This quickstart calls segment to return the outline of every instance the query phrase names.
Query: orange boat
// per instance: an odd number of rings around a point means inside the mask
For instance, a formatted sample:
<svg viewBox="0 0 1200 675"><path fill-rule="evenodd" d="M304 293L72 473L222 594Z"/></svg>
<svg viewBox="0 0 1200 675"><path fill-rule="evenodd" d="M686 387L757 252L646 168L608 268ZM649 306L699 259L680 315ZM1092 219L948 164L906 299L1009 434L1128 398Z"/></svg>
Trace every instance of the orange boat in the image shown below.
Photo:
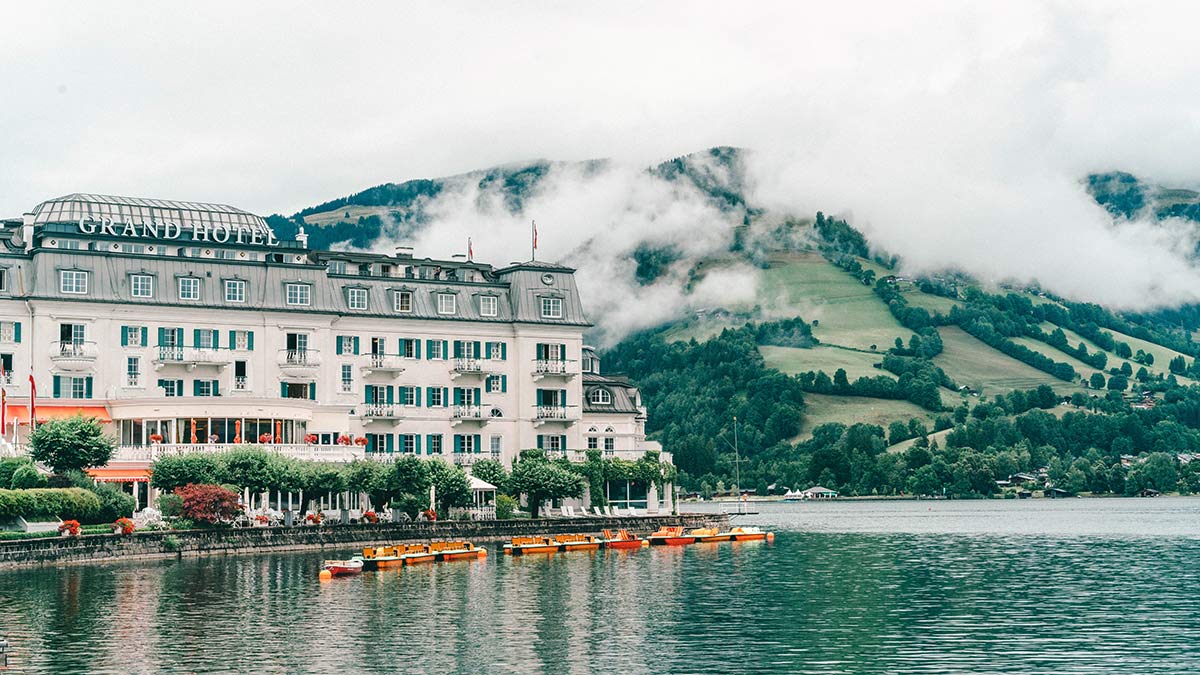
<svg viewBox="0 0 1200 675"><path fill-rule="evenodd" d="M726 542L731 540L731 533L722 533L716 528L698 528L692 530L689 534L695 538L695 542L700 543L707 543Z"/></svg>
<svg viewBox="0 0 1200 675"><path fill-rule="evenodd" d="M696 537L691 534L684 535L684 527L664 527L648 536L649 542L653 545L668 545L675 546L692 544L696 542Z"/></svg>
<svg viewBox="0 0 1200 675"><path fill-rule="evenodd" d="M767 533L756 527L734 527L729 533L733 541L760 541L774 538L773 533Z"/></svg>
<svg viewBox="0 0 1200 675"><path fill-rule="evenodd" d="M405 563L402 557L403 551L406 547L364 547L362 551L362 559L366 570L401 566Z"/></svg>
<svg viewBox="0 0 1200 675"><path fill-rule="evenodd" d="M325 560L322 565L322 571L327 572L333 576L358 574L362 572L364 564L362 559L355 557L348 560Z"/></svg>
<svg viewBox="0 0 1200 675"><path fill-rule="evenodd" d="M560 550L565 551L590 550L598 550L602 544L601 540L591 535L579 534L565 534L555 536L555 542L560 546Z"/></svg>
<svg viewBox="0 0 1200 675"><path fill-rule="evenodd" d="M609 530L603 530L604 547L615 549L639 549L646 543L645 540L640 539L626 530L623 529L616 532Z"/></svg>
<svg viewBox="0 0 1200 675"><path fill-rule="evenodd" d="M411 565L430 562L434 562L437 558L435 553L431 551L431 545L427 544L417 544L397 547L403 564L407 565Z"/></svg>
<svg viewBox="0 0 1200 675"><path fill-rule="evenodd" d="M436 542L429 545L428 550L430 555L441 561L448 561L480 558L486 556L486 550L474 547L473 543L462 541L452 541L450 542Z"/></svg>
<svg viewBox="0 0 1200 675"><path fill-rule="evenodd" d="M548 537L540 536L533 537L513 537L510 543L503 546L503 552L507 555L520 555L533 554L556 553L559 549L559 545Z"/></svg>

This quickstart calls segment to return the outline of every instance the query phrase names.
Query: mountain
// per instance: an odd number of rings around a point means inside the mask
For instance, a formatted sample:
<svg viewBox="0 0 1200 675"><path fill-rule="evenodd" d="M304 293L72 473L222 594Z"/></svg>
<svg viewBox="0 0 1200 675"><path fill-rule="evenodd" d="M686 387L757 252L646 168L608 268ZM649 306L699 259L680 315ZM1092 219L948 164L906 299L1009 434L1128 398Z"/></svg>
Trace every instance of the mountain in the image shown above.
<svg viewBox="0 0 1200 675"><path fill-rule="evenodd" d="M1157 220L1173 217L1200 222L1200 192L1191 189L1166 187L1146 182L1129 173L1121 172L1090 173L1084 181L1090 195L1113 215L1128 219L1145 214L1152 214Z"/></svg>

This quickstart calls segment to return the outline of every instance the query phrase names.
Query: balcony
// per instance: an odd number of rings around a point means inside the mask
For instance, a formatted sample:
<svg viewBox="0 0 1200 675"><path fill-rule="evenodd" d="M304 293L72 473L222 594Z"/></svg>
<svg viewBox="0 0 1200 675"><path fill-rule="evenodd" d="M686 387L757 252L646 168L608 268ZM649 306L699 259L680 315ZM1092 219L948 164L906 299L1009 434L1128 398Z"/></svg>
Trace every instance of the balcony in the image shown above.
<svg viewBox="0 0 1200 675"><path fill-rule="evenodd" d="M382 354L376 354L373 353L364 355L365 362L361 367L364 376L374 373L384 373L397 375L405 370L402 359L398 356Z"/></svg>
<svg viewBox="0 0 1200 675"><path fill-rule="evenodd" d="M194 453L218 453L250 447L258 447L296 459L345 463L355 460L373 457L363 447L350 445L284 444L271 444L189 443L165 443L145 445L121 445L116 448L109 462L150 463L164 456L169 456Z"/></svg>
<svg viewBox="0 0 1200 675"><path fill-rule="evenodd" d="M486 423L487 419L486 413L481 405L476 405L466 404L464 405L455 405L450 408L452 421L451 426L456 426L464 422L475 422Z"/></svg>
<svg viewBox="0 0 1200 675"><path fill-rule="evenodd" d="M479 376L484 375L487 371L484 360L468 357L455 357L452 367L452 379L459 376L470 375L475 375Z"/></svg>
<svg viewBox="0 0 1200 675"><path fill-rule="evenodd" d="M61 341L51 343L51 359L56 369L68 372L81 372L91 370L95 364L98 354L98 350L95 342L75 341Z"/></svg>
<svg viewBox="0 0 1200 675"><path fill-rule="evenodd" d="M235 376L234 378L233 391L240 392L248 391L248 378L245 376Z"/></svg>
<svg viewBox="0 0 1200 675"><path fill-rule="evenodd" d="M402 414L401 410L398 406L391 404L364 404L362 415L364 424L376 421L388 421L395 422L402 418Z"/></svg>
<svg viewBox="0 0 1200 675"><path fill-rule="evenodd" d="M563 423L569 425L574 424L577 420L571 413L567 406L549 405L536 405L534 426L540 426L547 423Z"/></svg>
<svg viewBox="0 0 1200 675"><path fill-rule="evenodd" d="M130 388L139 388L142 386L141 373L127 373L125 380L125 387Z"/></svg>
<svg viewBox="0 0 1200 675"><path fill-rule="evenodd" d="M278 350L277 363L284 377L297 378L311 378L315 376L321 363L319 351L312 349L285 349Z"/></svg>
<svg viewBox="0 0 1200 675"><path fill-rule="evenodd" d="M233 358L229 351L213 348L170 346L158 346L158 351L152 361L157 371L167 365L181 365L186 367L189 372L200 366L214 366L220 369L230 364Z"/></svg>
<svg viewBox="0 0 1200 675"><path fill-rule="evenodd" d="M488 459L500 461L500 453L494 453L486 452L482 453L462 452L452 452L451 457L452 463L459 466L469 466L481 460Z"/></svg>
<svg viewBox="0 0 1200 675"><path fill-rule="evenodd" d="M550 377L570 380L579 374L570 369L573 361L561 359L536 359L534 365L534 379L535 381Z"/></svg>

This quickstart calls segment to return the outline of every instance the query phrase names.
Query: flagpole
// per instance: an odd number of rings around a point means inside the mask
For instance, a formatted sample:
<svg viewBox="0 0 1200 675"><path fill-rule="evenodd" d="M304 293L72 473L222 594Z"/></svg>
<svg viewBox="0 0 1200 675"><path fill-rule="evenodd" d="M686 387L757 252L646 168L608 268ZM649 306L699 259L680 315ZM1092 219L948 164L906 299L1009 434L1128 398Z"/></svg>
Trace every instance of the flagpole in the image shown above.
<svg viewBox="0 0 1200 675"><path fill-rule="evenodd" d="M536 259L537 238L536 225L536 221L531 219L531 261L535 261Z"/></svg>

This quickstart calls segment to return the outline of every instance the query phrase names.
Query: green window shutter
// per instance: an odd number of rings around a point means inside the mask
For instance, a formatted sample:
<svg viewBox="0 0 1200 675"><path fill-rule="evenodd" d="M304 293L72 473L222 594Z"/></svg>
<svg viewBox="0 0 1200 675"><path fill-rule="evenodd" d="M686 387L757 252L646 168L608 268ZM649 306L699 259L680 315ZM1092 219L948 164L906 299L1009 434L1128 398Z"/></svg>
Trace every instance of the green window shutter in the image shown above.
<svg viewBox="0 0 1200 675"><path fill-rule="evenodd" d="M21 341L21 322L14 322L14 342L19 344Z"/></svg>
<svg viewBox="0 0 1200 675"><path fill-rule="evenodd" d="M93 395L93 377L88 375L85 379L85 398L91 399Z"/></svg>
<svg viewBox="0 0 1200 675"><path fill-rule="evenodd" d="M219 330L214 329L211 331L212 335L212 341L214 350L220 348L219 341ZM231 340L230 347L233 347L233 342Z"/></svg>
<svg viewBox="0 0 1200 675"><path fill-rule="evenodd" d="M212 389L212 396L220 396L219 381L214 379L211 383Z"/></svg>
<svg viewBox="0 0 1200 675"><path fill-rule="evenodd" d="M425 445L427 449L427 454L433 455L433 441L434 435L429 433L426 437L426 441Z"/></svg>
<svg viewBox="0 0 1200 675"><path fill-rule="evenodd" d="M481 434L474 434L474 451L476 454L481 453Z"/></svg>
<svg viewBox="0 0 1200 675"><path fill-rule="evenodd" d="M200 339L201 329L194 329L193 347L198 347L200 344Z"/></svg>
<svg viewBox="0 0 1200 675"><path fill-rule="evenodd" d="M353 351L354 355L360 355L360 340L359 336L353 336Z"/></svg>
<svg viewBox="0 0 1200 675"><path fill-rule="evenodd" d="M254 347L254 331L247 331L247 347L249 351L253 351Z"/></svg>
<svg viewBox="0 0 1200 675"><path fill-rule="evenodd" d="M228 330L228 343L231 350L236 346L236 331L232 330Z"/></svg>
<svg viewBox="0 0 1200 675"><path fill-rule="evenodd" d="M313 382L308 384L308 388L309 400L316 400L316 384L317 383Z"/></svg>
<svg viewBox="0 0 1200 675"><path fill-rule="evenodd" d="M148 329L145 325L140 328L141 338L141 344L143 347L148 346Z"/></svg>
<svg viewBox="0 0 1200 675"><path fill-rule="evenodd" d="M200 390L201 380L193 380L193 396L200 396Z"/></svg>
<svg viewBox="0 0 1200 675"><path fill-rule="evenodd" d="M392 434L387 434L385 438L385 444L387 453L395 453L395 436Z"/></svg>
<svg viewBox="0 0 1200 675"><path fill-rule="evenodd" d="M462 435L456 434L454 436L454 453L462 453L462 443L463 439Z"/></svg>
<svg viewBox="0 0 1200 675"><path fill-rule="evenodd" d="M53 375L53 387L52 396L57 399L61 397L61 377L58 375Z"/></svg>
<svg viewBox="0 0 1200 675"><path fill-rule="evenodd" d="M536 405L540 406L544 405L544 390L538 389L536 392Z"/></svg>
<svg viewBox="0 0 1200 675"><path fill-rule="evenodd" d="M481 358L481 343L478 341L474 341L472 344L473 351L472 358Z"/></svg>
<svg viewBox="0 0 1200 675"><path fill-rule="evenodd" d="M507 360L507 346L505 342L500 343L501 351L501 360Z"/></svg>
<svg viewBox="0 0 1200 675"><path fill-rule="evenodd" d="M157 386L161 388L165 388L165 385L168 380L162 379L158 379L157 382Z"/></svg>
<svg viewBox="0 0 1200 675"><path fill-rule="evenodd" d="M462 405L464 396L463 397L464 391L461 387L454 387L454 405Z"/></svg>
<svg viewBox="0 0 1200 675"><path fill-rule="evenodd" d="M421 358L421 341L418 339L413 339L414 356L417 360Z"/></svg>
<svg viewBox="0 0 1200 675"><path fill-rule="evenodd" d="M441 352L442 354L442 358L445 359L449 349L449 342L443 339L442 344Z"/></svg>
<svg viewBox="0 0 1200 675"><path fill-rule="evenodd" d="M507 375L501 375L501 393L507 393Z"/></svg>
<svg viewBox="0 0 1200 675"><path fill-rule="evenodd" d="M560 359L564 360L568 359L567 358L566 344L559 344L560 349L559 353L560 355Z"/></svg>
<svg viewBox="0 0 1200 675"><path fill-rule="evenodd" d="M281 397L287 397L287 383L285 382L281 382Z"/></svg>
<svg viewBox="0 0 1200 675"><path fill-rule="evenodd" d="M454 352L453 354L454 358L461 358L463 355L463 342L457 339L454 343Z"/></svg>
<svg viewBox="0 0 1200 675"><path fill-rule="evenodd" d="M544 360L545 358L546 348L545 350L546 345L539 342L536 346L536 354L535 356L537 360Z"/></svg>
<svg viewBox="0 0 1200 675"><path fill-rule="evenodd" d="M566 451L567 447L567 435L560 435L560 448Z"/></svg>
<svg viewBox="0 0 1200 675"><path fill-rule="evenodd" d="M421 393L422 395L421 387L414 387L413 390L414 393L413 396L414 405L417 407L421 407Z"/></svg>
<svg viewBox="0 0 1200 675"><path fill-rule="evenodd" d="M181 398L184 394L184 380L178 378L175 385L176 396Z"/></svg>
<svg viewBox="0 0 1200 675"><path fill-rule="evenodd" d="M335 351L336 355L342 355L343 351L342 346L343 341L341 336L335 336Z"/></svg>
<svg viewBox="0 0 1200 675"><path fill-rule="evenodd" d="M426 389L426 407L433 407L433 389L434 388L430 387Z"/></svg>
<svg viewBox="0 0 1200 675"><path fill-rule="evenodd" d="M369 404L373 404L375 401L375 391L373 385L365 385L365 403Z"/></svg>
<svg viewBox="0 0 1200 675"><path fill-rule="evenodd" d="M420 434L414 434L413 436L414 450L415 454L422 454L422 440Z"/></svg>
<svg viewBox="0 0 1200 675"><path fill-rule="evenodd" d="M369 453L373 453L379 450L376 447L376 434L366 434L367 444L365 448L365 452Z"/></svg>
<svg viewBox="0 0 1200 675"><path fill-rule="evenodd" d="M537 438L537 449L544 449L544 435L539 434L536 438Z"/></svg>
<svg viewBox="0 0 1200 675"><path fill-rule="evenodd" d="M386 404L394 404L394 387L389 384L386 388Z"/></svg>
<svg viewBox="0 0 1200 675"><path fill-rule="evenodd" d="M177 327L179 328L175 328L176 334L176 346L181 347L183 346L184 329L181 327Z"/></svg>
<svg viewBox="0 0 1200 675"><path fill-rule="evenodd" d="M128 346L128 327L123 325L120 328L120 340L121 346Z"/></svg>
<svg viewBox="0 0 1200 675"><path fill-rule="evenodd" d="M560 390L560 395L558 405L562 407L566 407L567 403L567 390Z"/></svg>
<svg viewBox="0 0 1200 675"><path fill-rule="evenodd" d="M474 388L474 400L477 405L481 404L481 388Z"/></svg>
<svg viewBox="0 0 1200 675"><path fill-rule="evenodd" d="M162 347L165 343L165 335L166 329L163 327L158 327L158 345Z"/></svg>

